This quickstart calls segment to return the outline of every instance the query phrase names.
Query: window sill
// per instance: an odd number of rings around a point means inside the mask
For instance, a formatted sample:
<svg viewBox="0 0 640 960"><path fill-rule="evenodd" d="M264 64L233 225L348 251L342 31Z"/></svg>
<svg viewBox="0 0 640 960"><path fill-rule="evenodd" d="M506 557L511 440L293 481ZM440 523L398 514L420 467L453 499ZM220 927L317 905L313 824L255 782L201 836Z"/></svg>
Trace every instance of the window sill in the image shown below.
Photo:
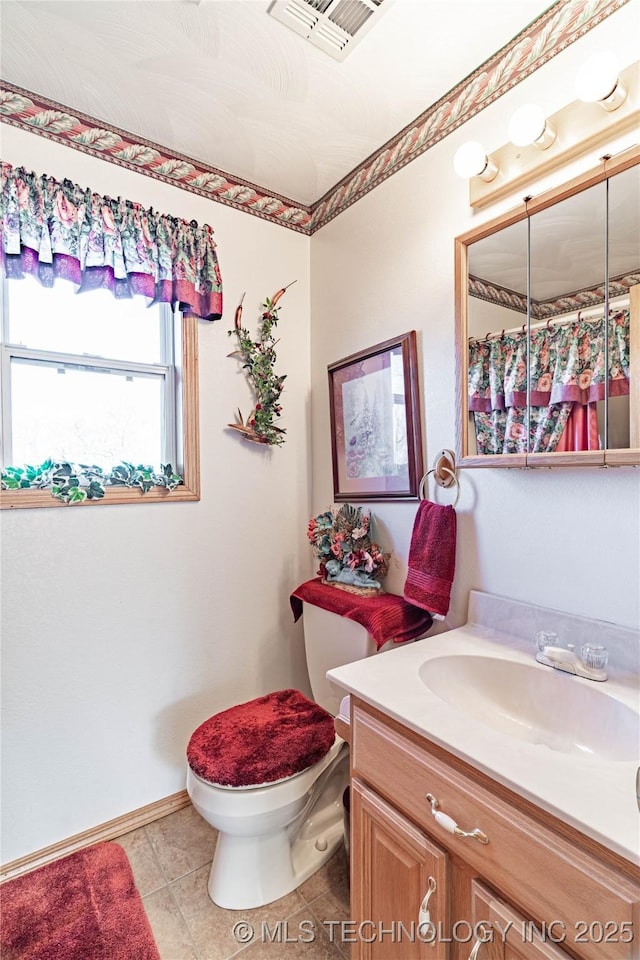
<svg viewBox="0 0 640 960"><path fill-rule="evenodd" d="M25 489L13 491L7 490L0 491L0 509L15 509L61 507L71 508L102 505L135 503L139 504L196 501L200 500L199 490L182 485L170 492L159 488L153 488L146 493L134 488L109 488L105 490L105 496L100 499L94 499L68 504L55 498L49 489Z"/></svg>

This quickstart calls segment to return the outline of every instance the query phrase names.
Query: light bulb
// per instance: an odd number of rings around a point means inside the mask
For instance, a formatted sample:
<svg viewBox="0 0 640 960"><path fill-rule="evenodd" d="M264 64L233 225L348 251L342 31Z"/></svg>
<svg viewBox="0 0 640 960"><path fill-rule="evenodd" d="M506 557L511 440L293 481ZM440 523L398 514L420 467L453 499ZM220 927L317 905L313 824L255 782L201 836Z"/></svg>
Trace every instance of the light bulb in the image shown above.
<svg viewBox="0 0 640 960"><path fill-rule="evenodd" d="M541 149L546 149L554 142L556 134L552 125L548 122L542 109L534 104L526 104L517 109L509 122L508 131L509 139L514 145L522 147L534 144Z"/></svg>
<svg viewBox="0 0 640 960"><path fill-rule="evenodd" d="M488 157L482 144L477 141L467 141L457 151L453 160L455 172L460 176L467 179L476 176L488 182L494 179L498 171L496 164Z"/></svg>
<svg viewBox="0 0 640 960"><path fill-rule="evenodd" d="M617 59L613 53L603 51L591 56L582 66L578 72L575 82L576 91L579 98L587 103L596 102L607 111L613 111L621 105L626 96L626 91L619 79Z"/></svg>

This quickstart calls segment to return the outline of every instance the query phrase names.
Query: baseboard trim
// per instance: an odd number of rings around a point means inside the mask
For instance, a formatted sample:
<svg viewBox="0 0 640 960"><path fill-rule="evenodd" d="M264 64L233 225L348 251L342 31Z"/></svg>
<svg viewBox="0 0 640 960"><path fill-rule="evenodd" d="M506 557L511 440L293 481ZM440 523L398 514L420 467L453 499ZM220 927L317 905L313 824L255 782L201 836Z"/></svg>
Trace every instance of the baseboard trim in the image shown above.
<svg viewBox="0 0 640 960"><path fill-rule="evenodd" d="M18 876L83 848L99 842L111 840L162 818L189 805L191 801L185 789L177 793L66 839L0 866L0 882Z"/></svg>

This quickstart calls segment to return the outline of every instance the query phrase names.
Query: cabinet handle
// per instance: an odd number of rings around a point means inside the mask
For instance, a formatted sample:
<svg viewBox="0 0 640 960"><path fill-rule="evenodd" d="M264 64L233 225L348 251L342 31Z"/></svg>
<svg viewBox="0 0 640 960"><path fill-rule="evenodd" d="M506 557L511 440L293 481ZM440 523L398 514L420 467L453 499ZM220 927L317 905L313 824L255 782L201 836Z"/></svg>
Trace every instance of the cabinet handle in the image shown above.
<svg viewBox="0 0 640 960"><path fill-rule="evenodd" d="M481 946L486 943L492 941L491 930L485 929L481 936L479 933L470 953L468 960L477 960Z"/></svg>
<svg viewBox="0 0 640 960"><path fill-rule="evenodd" d="M472 838L477 839L481 844L489 844L489 837L477 827L469 832L463 831L452 818L438 809L439 804L437 799L430 793L426 793L426 799L431 803L431 812L437 823L450 833L463 838ZM475 960L475 958L470 958L470 960Z"/></svg>
<svg viewBox="0 0 640 960"><path fill-rule="evenodd" d="M429 876L428 881L428 888L424 898L420 906L419 911L418 924L421 928L423 924L429 926L431 925L431 921L429 907L429 902L432 896L437 891L437 884L435 879L433 876ZM431 941L432 945L435 941Z"/></svg>
<svg viewBox="0 0 640 960"><path fill-rule="evenodd" d="M477 939L473 947L469 956L468 960L477 960L480 948L484 944L485 940Z"/></svg>

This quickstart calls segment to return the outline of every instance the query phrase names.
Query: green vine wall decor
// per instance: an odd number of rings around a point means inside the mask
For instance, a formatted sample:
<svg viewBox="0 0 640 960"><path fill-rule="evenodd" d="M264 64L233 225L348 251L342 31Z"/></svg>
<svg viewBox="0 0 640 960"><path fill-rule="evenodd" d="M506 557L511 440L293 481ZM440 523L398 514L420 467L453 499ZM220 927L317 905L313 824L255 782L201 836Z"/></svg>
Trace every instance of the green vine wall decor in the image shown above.
<svg viewBox="0 0 640 960"><path fill-rule="evenodd" d="M278 342L273 334L278 322L278 302L292 283L282 288L271 298L267 298L262 305L262 313L258 339L253 340L249 332L242 324L242 308L244 293L236 310L234 329L229 332L229 336L236 335L239 347L228 356L243 361L243 368L255 394L255 404L245 421L239 409L237 415L237 423L227 425L237 431L247 440L265 445L280 445L284 443L286 430L274 422L281 416L280 398L286 376L275 372L276 355L275 347Z"/></svg>
<svg viewBox="0 0 640 960"><path fill-rule="evenodd" d="M143 494L155 486L171 491L184 482L182 477L175 473L171 464L162 465L159 473L149 466L133 464L123 461L108 471L96 466L90 466L49 459L36 466L28 465L21 467L10 466L3 468L0 474L0 487L6 490L33 489L50 489L53 497L68 504L79 503L89 499L102 499L107 486L139 487Z"/></svg>

